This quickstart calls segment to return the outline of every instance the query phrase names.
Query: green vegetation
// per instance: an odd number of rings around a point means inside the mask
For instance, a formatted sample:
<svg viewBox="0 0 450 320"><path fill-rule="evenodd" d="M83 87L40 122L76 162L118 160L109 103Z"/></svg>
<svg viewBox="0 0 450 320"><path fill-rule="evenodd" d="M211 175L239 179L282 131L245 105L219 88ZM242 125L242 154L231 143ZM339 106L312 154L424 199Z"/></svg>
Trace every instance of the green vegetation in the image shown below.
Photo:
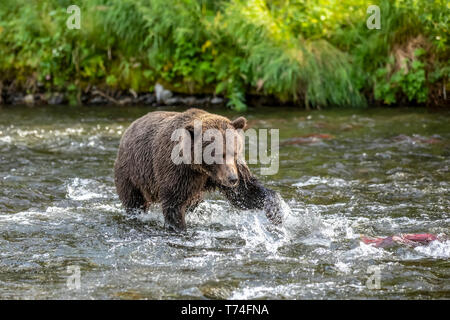
<svg viewBox="0 0 450 320"><path fill-rule="evenodd" d="M217 93L227 97L232 108L239 110L246 109L245 94L269 95L310 108L320 108L330 106L346 106L361 107L374 102L381 104L420 103L441 103L449 82L450 69L449 30L450 4L444 0L398 0L394 1L330 0L251 0L247 1L239 0L89 0L2 0L0 11L0 86L8 84L33 93L41 83L47 91L66 91L75 104L79 99L81 91L93 85L102 88L150 92L157 81L174 91L184 93ZM65 9L72 4L77 4L81 9L81 30L68 29L65 22L69 16ZM381 10L381 29L368 30L366 8L371 4L378 4Z"/></svg>

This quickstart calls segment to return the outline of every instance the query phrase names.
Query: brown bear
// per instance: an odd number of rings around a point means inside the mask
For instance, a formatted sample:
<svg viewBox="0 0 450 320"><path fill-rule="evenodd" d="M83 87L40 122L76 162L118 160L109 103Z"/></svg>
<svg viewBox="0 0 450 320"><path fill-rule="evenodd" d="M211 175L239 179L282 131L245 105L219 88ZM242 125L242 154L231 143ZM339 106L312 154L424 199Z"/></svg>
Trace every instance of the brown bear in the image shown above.
<svg viewBox="0 0 450 320"><path fill-rule="evenodd" d="M193 210L202 200L203 192L217 190L221 191L232 204L242 209L263 209L270 220L276 224L281 223L281 204L280 199L276 192L264 187L250 172L245 161L239 161L236 149L233 154L230 162L206 164L203 160L199 163L173 163L172 152L177 142L172 139L173 130L184 128L194 139L194 121L200 121L203 132L208 129L217 129L225 135L226 128L233 132L246 126L246 119L242 117L232 121L224 117L193 108L183 112L167 112L159 111L151 112L133 122L122 136L114 169L116 188L120 199L127 212L131 212L137 209L146 210L151 203L161 203L165 221L165 226L172 230L179 231L186 229L185 216L186 212ZM209 143L203 142L201 146L203 150ZM238 145L243 143L242 137L237 141ZM224 144L224 154L228 152L226 144ZM193 141L190 151L194 150Z"/></svg>

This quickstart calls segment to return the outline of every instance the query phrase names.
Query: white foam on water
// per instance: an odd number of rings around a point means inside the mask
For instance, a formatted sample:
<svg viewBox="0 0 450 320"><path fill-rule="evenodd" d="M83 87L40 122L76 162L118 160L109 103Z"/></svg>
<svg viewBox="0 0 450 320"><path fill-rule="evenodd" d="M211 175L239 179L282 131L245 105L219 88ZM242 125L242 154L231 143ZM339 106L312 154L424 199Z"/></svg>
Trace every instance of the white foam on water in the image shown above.
<svg viewBox="0 0 450 320"><path fill-rule="evenodd" d="M354 183L353 181L347 181L343 179L337 178L329 178L317 176L314 176L310 177L306 177L302 178L299 182L293 184L292 186L297 187L302 187L316 185L324 184L331 187L341 187L348 186Z"/></svg>
<svg viewBox="0 0 450 320"><path fill-rule="evenodd" d="M23 211L18 213L10 214L4 214L0 215L0 223L13 223L25 225L30 225L31 223L30 215L42 215L42 213L38 211Z"/></svg>
<svg viewBox="0 0 450 320"><path fill-rule="evenodd" d="M36 209L27 210L12 214L0 214L0 223L13 223L25 225L31 225L34 223L42 221L48 221L49 224L56 225L61 224L62 222L61 218L65 216L73 216L72 213L71 208L66 208L51 206L44 211Z"/></svg>
<svg viewBox="0 0 450 320"><path fill-rule="evenodd" d="M120 203L116 202L115 203L107 204L94 204L94 208L100 211L112 212L117 213L121 213L123 210Z"/></svg>
<svg viewBox="0 0 450 320"><path fill-rule="evenodd" d="M98 192L105 188L101 184L94 180L90 179L75 178L70 180L70 181L67 185L67 196L69 199L83 201L92 199L97 198L106 198L107 194Z"/></svg>
<svg viewBox="0 0 450 320"><path fill-rule="evenodd" d="M283 244L284 239L280 238L277 234L271 232L266 228L264 219L267 217L261 217L261 215L252 215L250 220L248 224L244 224L240 226L239 231L240 237L244 239L246 244L244 245L248 248L256 248L261 247L265 249L265 251L269 252L273 254L277 252L278 248Z"/></svg>
<svg viewBox="0 0 450 320"><path fill-rule="evenodd" d="M233 300L239 300L260 299L268 297L273 297L278 296L285 297L296 296L302 289L301 285L297 284L286 284L288 285L269 286L265 285L247 286L234 290L228 299Z"/></svg>
<svg viewBox="0 0 450 320"><path fill-rule="evenodd" d="M335 263L335 268L339 271L343 273L348 274L351 272L352 268L351 269L352 264L348 262L349 263L341 262L343 261L339 261Z"/></svg>
<svg viewBox="0 0 450 320"><path fill-rule="evenodd" d="M188 224L199 225L212 224L216 223L225 226L234 226L239 223L241 219L240 214L237 210L234 210L228 202L223 200L206 200L201 202L198 206L193 212L189 212L186 216L186 220Z"/></svg>
<svg viewBox="0 0 450 320"><path fill-rule="evenodd" d="M9 144L20 145L30 147L45 148L49 150L56 151L70 152L79 151L84 148L100 150L106 150L103 139L103 137L108 136L116 138L120 137L123 132L123 125L109 125L107 126L99 125L95 127L83 126L78 127L60 128L51 127L25 128L17 128L12 126L7 127L1 134L5 136L0 137L0 144L4 143Z"/></svg>
<svg viewBox="0 0 450 320"><path fill-rule="evenodd" d="M0 142L2 142L7 144L11 144L12 143L12 139L11 136L3 136L5 137L0 137Z"/></svg>
<svg viewBox="0 0 450 320"><path fill-rule="evenodd" d="M359 260L380 259L385 258L392 255L392 253L380 248L375 247L371 245L360 242L357 247L343 253L342 258L346 261Z"/></svg>
<svg viewBox="0 0 450 320"><path fill-rule="evenodd" d="M323 229L324 225L320 213L315 210L311 210L311 208L306 208L303 210L290 210L289 212L285 212L285 215L283 219L283 231L286 238L291 239L296 239L304 237L308 235L313 234Z"/></svg>
<svg viewBox="0 0 450 320"><path fill-rule="evenodd" d="M136 215L133 215L133 218L135 218L144 223L155 223L162 226L164 225L164 220L161 206L159 205L151 205L147 212L140 212Z"/></svg>
<svg viewBox="0 0 450 320"><path fill-rule="evenodd" d="M427 256L435 258L450 258L450 240L442 241L443 242L436 240L427 245L423 246L419 246L414 248L415 251Z"/></svg>
<svg viewBox="0 0 450 320"><path fill-rule="evenodd" d="M262 210L250 210L244 211L232 209L226 201L220 200L208 200L204 202L192 213L187 216L188 225L200 227L211 226L217 224L227 228L228 232L245 241L244 250L249 252L262 249L267 252L276 256L279 248L290 242L301 242L308 245L320 245L329 246L334 239L339 240L342 234L345 239L353 239L357 238L350 221L342 216L330 218L323 220L320 213L323 208L316 206L309 206L305 208L300 203L293 203L290 207L284 200L280 199L282 206L283 223L279 226L275 226L269 221ZM216 230L208 237L219 237Z"/></svg>

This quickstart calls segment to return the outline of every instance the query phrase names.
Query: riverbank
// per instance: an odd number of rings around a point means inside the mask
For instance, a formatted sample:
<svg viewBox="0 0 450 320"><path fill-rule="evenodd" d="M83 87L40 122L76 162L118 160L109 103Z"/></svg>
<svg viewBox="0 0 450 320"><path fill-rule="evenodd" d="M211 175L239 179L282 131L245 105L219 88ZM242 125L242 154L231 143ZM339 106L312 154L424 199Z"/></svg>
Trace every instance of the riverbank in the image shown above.
<svg viewBox="0 0 450 320"><path fill-rule="evenodd" d="M14 92L3 91L0 95L0 107L3 105L24 105L31 106L58 105L63 105L67 104L92 106L93 105L134 106L138 105L143 106L160 107L165 106L198 107L202 108L217 107L227 107L229 101L226 97L212 94L192 94L174 93L162 87L161 92L142 92L138 93L131 89L126 91L110 89L102 90L98 89L94 86L82 91L74 97L66 92L39 92L29 93L12 91ZM273 96L251 95L247 95L246 100L248 105L253 107L274 106L298 107L300 103L291 101L283 102Z"/></svg>
<svg viewBox="0 0 450 320"><path fill-rule="evenodd" d="M89 90L85 90L74 96L66 92L39 92L29 93L21 91L10 92L6 91L0 92L0 108L3 106L20 106L25 105L31 107L35 107L49 105L64 105L69 104L83 106L140 106L161 107L168 106L208 108L213 107L229 107L230 99L223 96L212 94L192 94L174 93L165 89L167 96L160 97L157 93L142 92L138 93L131 89L126 91L109 89L105 90L101 90L94 87L89 87ZM263 107L280 106L293 108L310 110L310 108L298 101L282 101L274 96L252 95L246 95L246 105L250 107ZM449 110L450 104L450 99L443 99L425 103L410 103L403 101L390 107L401 107L407 105L411 107L418 106L436 110ZM373 100L369 103L369 107L382 107L386 106L378 101ZM367 107L365 104L360 107ZM318 105L316 109L321 109Z"/></svg>
<svg viewBox="0 0 450 320"><path fill-rule="evenodd" d="M307 109L321 109L329 107L360 107L376 105L411 105L448 106L450 87L449 5L447 1L381 0L371 2L360 0L295 0L287 2L255 0L248 1L228 0L213 1L191 0L181 1L175 0L79 1L76 12L69 13L61 1L4 0L0 12L0 94L4 104L26 103L32 105L44 103L97 104L133 104L137 103L160 104L155 86L159 82L172 92L175 104L204 106L218 101L239 112L258 104L286 104ZM378 12L379 27L370 27L371 16ZM77 16L80 22L78 27L71 27ZM375 5L378 10L368 12L369 5Z"/></svg>

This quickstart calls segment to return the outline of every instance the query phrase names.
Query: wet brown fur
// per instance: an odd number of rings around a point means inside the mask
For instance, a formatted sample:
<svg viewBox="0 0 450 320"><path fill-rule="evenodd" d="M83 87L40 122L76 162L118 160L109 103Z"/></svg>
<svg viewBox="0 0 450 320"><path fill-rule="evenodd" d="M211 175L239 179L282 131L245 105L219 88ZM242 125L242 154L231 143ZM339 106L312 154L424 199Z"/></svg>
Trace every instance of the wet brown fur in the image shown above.
<svg viewBox="0 0 450 320"><path fill-rule="evenodd" d="M192 210L202 201L204 192L217 189L225 195L233 205L243 209L266 209L267 216L275 222L279 222L279 218L274 218L280 210L276 199L275 192L262 186L251 174L245 163L235 163L238 173L239 179L236 186L231 186L220 182L224 179L217 176L219 169L216 164L208 166L201 164L181 164L177 165L172 162L171 153L177 141L171 141L172 132L179 128L190 128L194 120L201 120L204 130L214 128L221 130L243 128L247 122L241 117L232 122L227 118L197 109L190 109L182 113L157 111L149 113L133 122L125 132L121 140L114 168L116 188L120 199L127 211L132 211L137 209L146 210L151 203L161 203L166 226L174 230L182 230L186 229L185 212ZM276 209L270 208L275 205Z"/></svg>

